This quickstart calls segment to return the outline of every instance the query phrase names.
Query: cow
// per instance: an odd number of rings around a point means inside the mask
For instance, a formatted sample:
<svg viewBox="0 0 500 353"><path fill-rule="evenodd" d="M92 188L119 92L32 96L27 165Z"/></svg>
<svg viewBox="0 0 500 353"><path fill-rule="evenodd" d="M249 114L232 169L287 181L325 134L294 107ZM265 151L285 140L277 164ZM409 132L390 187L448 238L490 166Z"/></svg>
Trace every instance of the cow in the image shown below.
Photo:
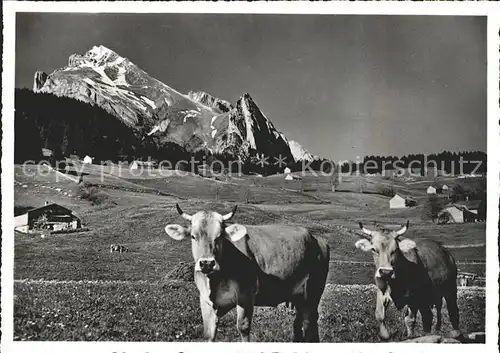
<svg viewBox="0 0 500 353"><path fill-rule="evenodd" d="M237 311L237 329L243 342L249 342L254 306L276 306L284 302L290 302L295 308L295 318L293 326L293 341L319 342L318 321L318 306L324 290L329 267L329 247L325 240L314 238L306 228L282 224L251 226L227 223L235 214L237 206L229 213L223 215L214 211L200 211L192 215L187 214L176 204L177 212L191 224L187 228L177 224L170 224L165 227L166 233L175 240L181 240L188 236L191 238L192 255L195 263L194 270L194 279L199 292L199 297L204 329L204 336L211 342L215 341L218 320L235 307Z"/></svg>
<svg viewBox="0 0 500 353"><path fill-rule="evenodd" d="M111 244L110 247L110 253L117 252L121 253L125 252L129 252L129 249L122 245Z"/></svg>
<svg viewBox="0 0 500 353"><path fill-rule="evenodd" d="M457 269L455 261L450 252L439 243L431 240L413 240L400 238L407 230L409 226L409 221L398 230L368 230L359 222L363 239L356 242L355 246L363 251L372 253L376 268L374 278L377 290L375 317L379 324L379 336L385 340L390 339L390 334L385 324L385 315L389 304L393 302L397 309L400 310L406 307L404 320L407 330L407 337L413 337L417 312L421 312L424 334L430 333L433 319L432 308L436 306L437 312L436 331L440 331L442 321L441 317L442 299L445 298L451 324L454 330L451 334L455 337L459 337L459 313L457 305Z"/></svg>

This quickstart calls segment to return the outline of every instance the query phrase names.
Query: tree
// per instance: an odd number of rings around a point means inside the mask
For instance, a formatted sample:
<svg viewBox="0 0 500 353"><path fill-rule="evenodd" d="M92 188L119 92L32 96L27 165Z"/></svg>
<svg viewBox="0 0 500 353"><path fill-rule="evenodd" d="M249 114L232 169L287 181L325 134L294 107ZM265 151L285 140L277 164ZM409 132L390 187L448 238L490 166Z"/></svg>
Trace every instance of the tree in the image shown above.
<svg viewBox="0 0 500 353"><path fill-rule="evenodd" d="M429 195L429 197L427 201L426 202L424 209L424 219L431 219L433 223L438 217L439 212L444 208L444 200L436 195Z"/></svg>
<svg viewBox="0 0 500 353"><path fill-rule="evenodd" d="M486 221L486 195L484 195L484 198L482 198L478 208L477 219L479 221Z"/></svg>

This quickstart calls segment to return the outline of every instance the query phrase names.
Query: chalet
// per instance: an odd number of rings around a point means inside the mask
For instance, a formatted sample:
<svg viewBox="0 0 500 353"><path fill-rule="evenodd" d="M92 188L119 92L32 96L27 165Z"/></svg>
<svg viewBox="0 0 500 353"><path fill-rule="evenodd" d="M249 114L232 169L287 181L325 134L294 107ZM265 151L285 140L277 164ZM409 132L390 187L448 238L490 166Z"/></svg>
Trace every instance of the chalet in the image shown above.
<svg viewBox="0 0 500 353"><path fill-rule="evenodd" d="M468 209L466 206L458 204L452 204L447 206L439 212L438 217L440 223L466 223L475 222L477 218L477 214Z"/></svg>
<svg viewBox="0 0 500 353"><path fill-rule="evenodd" d="M284 170L284 174L290 174L291 172L290 168L286 167Z"/></svg>
<svg viewBox="0 0 500 353"><path fill-rule="evenodd" d="M390 209L406 208L406 200L402 197L400 195L396 194L394 197L389 200L389 205Z"/></svg>
<svg viewBox="0 0 500 353"><path fill-rule="evenodd" d="M143 169L150 169L155 167L156 165L157 164L153 161L138 161L136 160L132 162L129 168L132 170Z"/></svg>
<svg viewBox="0 0 500 353"><path fill-rule="evenodd" d="M201 164L201 165L197 166L197 174L203 177L210 178L212 178L214 175L213 171L208 164Z"/></svg>
<svg viewBox="0 0 500 353"><path fill-rule="evenodd" d="M93 158L87 155L86 155L83 160L83 163L86 164L92 164Z"/></svg>
<svg viewBox="0 0 500 353"><path fill-rule="evenodd" d="M436 194L437 191L435 187L431 186L429 186L426 191L427 194Z"/></svg>
<svg viewBox="0 0 500 353"><path fill-rule="evenodd" d="M24 233L28 233L45 230L54 231L68 230L81 228L81 222L79 218L72 214L72 211L69 209L54 203L50 203L46 202L44 206L30 210L20 215L15 217L14 226L15 230Z"/></svg>

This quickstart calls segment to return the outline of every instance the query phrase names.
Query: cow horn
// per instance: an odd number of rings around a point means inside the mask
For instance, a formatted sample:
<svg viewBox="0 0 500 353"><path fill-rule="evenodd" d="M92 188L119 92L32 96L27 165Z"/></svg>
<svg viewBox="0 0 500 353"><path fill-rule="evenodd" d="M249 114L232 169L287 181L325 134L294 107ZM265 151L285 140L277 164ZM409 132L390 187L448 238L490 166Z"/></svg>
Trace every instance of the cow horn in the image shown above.
<svg viewBox="0 0 500 353"><path fill-rule="evenodd" d="M371 239L372 231L369 230L365 228L364 227L362 223L363 222L359 222L359 225L365 236L364 237L368 239Z"/></svg>
<svg viewBox="0 0 500 353"><path fill-rule="evenodd" d="M189 221L193 220L192 219L192 216L186 213L182 210L178 204L176 204L176 207L179 214L185 219Z"/></svg>
<svg viewBox="0 0 500 353"><path fill-rule="evenodd" d="M403 225L401 229L396 232L396 238L400 236L406 232L409 226L409 220L408 220L405 225Z"/></svg>
<svg viewBox="0 0 500 353"><path fill-rule="evenodd" d="M223 221L227 221L231 219L234 215L237 209L237 205L235 205L233 209L230 213L227 214L222 216Z"/></svg>

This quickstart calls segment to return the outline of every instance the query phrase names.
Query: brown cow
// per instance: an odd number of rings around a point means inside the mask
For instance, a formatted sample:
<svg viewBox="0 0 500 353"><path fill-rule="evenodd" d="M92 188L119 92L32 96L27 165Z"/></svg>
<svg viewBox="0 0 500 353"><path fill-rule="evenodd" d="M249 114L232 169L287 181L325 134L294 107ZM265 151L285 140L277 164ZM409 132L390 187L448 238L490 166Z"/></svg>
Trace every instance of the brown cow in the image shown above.
<svg viewBox="0 0 500 353"><path fill-rule="evenodd" d="M294 341L302 341L315 342L319 341L318 325L318 306L324 289L329 267L329 247L325 242L312 236L306 228L286 225L273 225L245 226L238 224L227 225L226 222L232 218L237 208L225 215L210 211L201 211L191 215L183 212L177 204L177 211L191 224L187 228L176 224L166 225L165 232L175 240L181 240L187 236L191 236L192 252L195 263L195 283L198 288L205 335L210 342L215 340L218 320L233 308L237 307L237 328L243 342L249 341L249 337L254 306L275 306L288 300L296 307L296 316L294 324Z"/></svg>
<svg viewBox="0 0 500 353"><path fill-rule="evenodd" d="M417 311L420 311L422 317L424 333L430 333L433 319L432 309L435 305L437 312L436 331L441 330L441 310L443 297L445 298L451 323L454 329L453 336L459 336L459 314L457 304L457 268L453 256L438 242L427 240L421 240L415 241L401 238L408 228L409 221L399 230L367 230L360 221L359 225L363 232L363 238L356 243L356 247L364 251L372 253L376 268L375 275L375 283L377 287L377 295L375 316L380 325L379 336L384 339L388 339L390 335L385 325L385 313L389 303L393 302L399 311L406 305L405 320L408 337L413 336Z"/></svg>

